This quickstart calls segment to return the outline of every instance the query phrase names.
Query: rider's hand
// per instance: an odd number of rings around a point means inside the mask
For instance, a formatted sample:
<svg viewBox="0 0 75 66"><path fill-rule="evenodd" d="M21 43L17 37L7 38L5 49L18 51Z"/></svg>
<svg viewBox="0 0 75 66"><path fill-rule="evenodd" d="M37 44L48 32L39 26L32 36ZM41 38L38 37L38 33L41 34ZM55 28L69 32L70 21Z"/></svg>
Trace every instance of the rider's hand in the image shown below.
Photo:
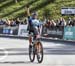
<svg viewBox="0 0 75 66"><path fill-rule="evenodd" d="M27 14L27 16L30 16L30 9L28 5L25 7Z"/></svg>
<svg viewBox="0 0 75 66"><path fill-rule="evenodd" d="M28 8L29 8L29 5L25 6Z"/></svg>

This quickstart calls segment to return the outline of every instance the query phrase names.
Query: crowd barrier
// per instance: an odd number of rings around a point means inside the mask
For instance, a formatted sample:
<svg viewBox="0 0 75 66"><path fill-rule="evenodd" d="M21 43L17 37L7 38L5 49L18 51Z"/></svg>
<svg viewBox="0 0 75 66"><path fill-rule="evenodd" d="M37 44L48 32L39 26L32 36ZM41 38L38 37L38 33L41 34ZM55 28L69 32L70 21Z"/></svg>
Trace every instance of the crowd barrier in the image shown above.
<svg viewBox="0 0 75 66"><path fill-rule="evenodd" d="M45 27L43 26L42 34L43 36L47 35L49 37L58 38L62 39L63 37L64 31L64 27L62 26L53 26Z"/></svg>
<svg viewBox="0 0 75 66"><path fill-rule="evenodd" d="M64 28L64 33L63 38L66 39L71 40L75 40L75 27L69 26L65 27Z"/></svg>
<svg viewBox="0 0 75 66"><path fill-rule="evenodd" d="M27 36L28 35L27 26L28 25L19 25L18 34L18 36Z"/></svg>
<svg viewBox="0 0 75 66"><path fill-rule="evenodd" d="M67 27L59 26L54 26L46 27L42 26L42 30L41 31L42 37L47 37L45 38L50 37L55 38L64 39L75 40L75 27L72 27L68 26L70 27L66 26ZM11 27L9 26L0 26L0 34L3 35L13 35L14 37L14 35L23 37L27 37L28 36L27 25L20 25L18 26ZM45 36L46 35L48 36Z"/></svg>
<svg viewBox="0 0 75 66"><path fill-rule="evenodd" d="M12 26L3 26L1 27L0 28L0 34L6 35L4 34L9 35L17 35L18 31L18 26L13 27L15 26L11 27Z"/></svg>

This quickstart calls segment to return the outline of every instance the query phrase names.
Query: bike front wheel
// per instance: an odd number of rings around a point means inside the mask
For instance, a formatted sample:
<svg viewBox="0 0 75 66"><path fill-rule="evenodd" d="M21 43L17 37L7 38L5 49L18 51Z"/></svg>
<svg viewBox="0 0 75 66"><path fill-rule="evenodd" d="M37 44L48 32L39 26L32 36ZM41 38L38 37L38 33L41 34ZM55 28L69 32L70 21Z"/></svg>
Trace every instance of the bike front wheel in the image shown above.
<svg viewBox="0 0 75 66"><path fill-rule="evenodd" d="M41 63L43 60L43 47L41 42L37 42L37 59L38 63Z"/></svg>
<svg viewBox="0 0 75 66"><path fill-rule="evenodd" d="M29 48L29 57L31 62L34 62L35 56L34 50L34 46L30 47Z"/></svg>

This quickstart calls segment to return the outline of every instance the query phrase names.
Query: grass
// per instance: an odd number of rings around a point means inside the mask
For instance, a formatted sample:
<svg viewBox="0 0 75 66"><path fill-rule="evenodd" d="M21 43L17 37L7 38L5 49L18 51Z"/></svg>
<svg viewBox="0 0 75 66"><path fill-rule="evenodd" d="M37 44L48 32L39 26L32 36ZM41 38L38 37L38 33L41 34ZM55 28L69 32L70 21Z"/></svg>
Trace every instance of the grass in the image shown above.
<svg viewBox="0 0 75 66"><path fill-rule="evenodd" d="M50 18L53 19L57 19L62 16L61 13L61 7L75 7L75 0L51 0L53 1L49 0L19 0L19 2L18 3L14 3L14 1L12 0L0 0L0 17L3 18L11 18L24 17L26 16L25 9L26 6L29 5L31 9L31 12L36 10L39 14L40 19L41 19L45 16ZM67 16L63 16L66 18L67 18Z"/></svg>

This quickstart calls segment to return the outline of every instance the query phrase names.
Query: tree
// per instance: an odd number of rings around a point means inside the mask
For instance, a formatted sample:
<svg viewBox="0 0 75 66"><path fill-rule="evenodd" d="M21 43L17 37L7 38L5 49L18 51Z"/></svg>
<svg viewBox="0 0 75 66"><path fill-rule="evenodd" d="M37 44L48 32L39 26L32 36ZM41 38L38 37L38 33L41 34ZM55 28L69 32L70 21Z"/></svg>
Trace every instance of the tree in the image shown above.
<svg viewBox="0 0 75 66"><path fill-rule="evenodd" d="M18 1L18 0L14 0L16 4Z"/></svg>
<svg viewBox="0 0 75 66"><path fill-rule="evenodd" d="M48 8L44 8L43 12L43 16L46 18L49 18L50 16L50 10Z"/></svg>

